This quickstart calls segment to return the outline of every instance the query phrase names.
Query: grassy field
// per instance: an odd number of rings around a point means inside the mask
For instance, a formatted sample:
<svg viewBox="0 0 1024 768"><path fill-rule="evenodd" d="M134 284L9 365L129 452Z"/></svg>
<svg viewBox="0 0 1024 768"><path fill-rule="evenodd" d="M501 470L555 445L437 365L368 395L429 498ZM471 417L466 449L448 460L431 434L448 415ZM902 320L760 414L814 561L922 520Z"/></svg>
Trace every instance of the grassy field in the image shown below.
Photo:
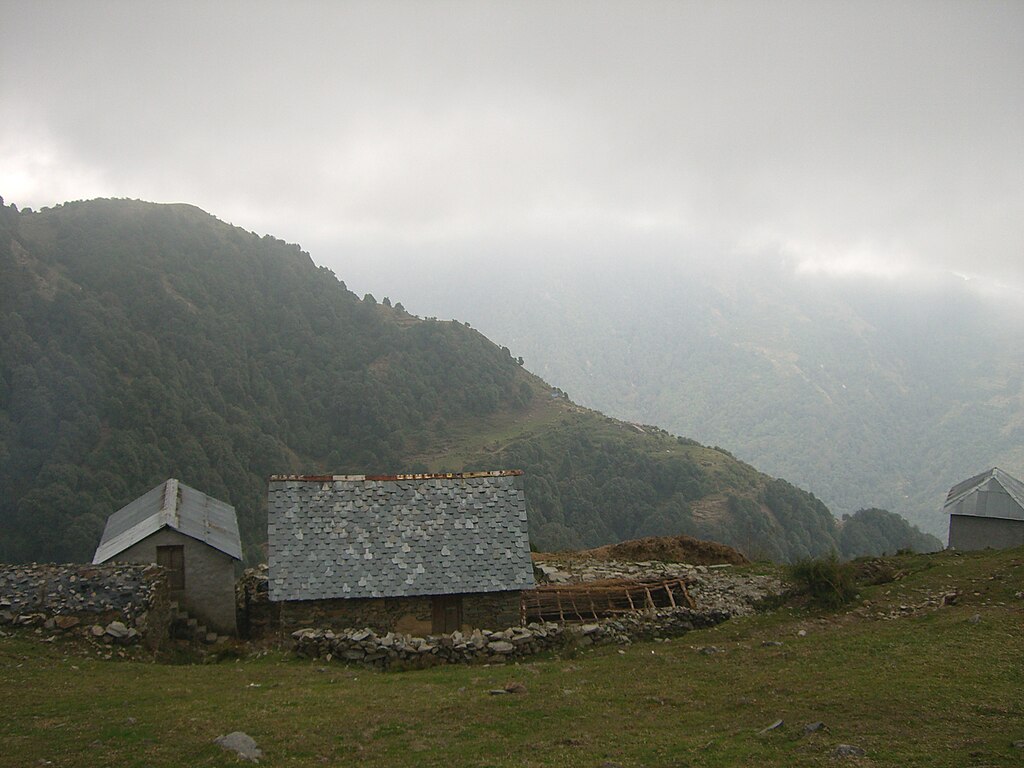
<svg viewBox="0 0 1024 768"><path fill-rule="evenodd" d="M858 603L838 613L820 613L796 604L668 641L587 650L571 658L545 658L516 666L456 667L382 673L274 652L255 658L188 665L99 658L79 646L44 643L34 634L0 636L0 766L231 766L241 762L212 743L215 736L243 729L264 749L263 766L460 766L1024 766L1024 751L1011 744L1024 739L1024 598L1024 550L956 556L950 553L893 558L893 569L907 574L895 581L862 588ZM831 753L841 743L865 749L864 757L834 758ZM515 680L524 684L527 693L496 696L487 693ZM953 606L927 605L928 599L959 591ZM803 725L822 720L829 729L803 736ZM782 727L761 732L780 718ZM708 645L722 652L700 653Z"/></svg>

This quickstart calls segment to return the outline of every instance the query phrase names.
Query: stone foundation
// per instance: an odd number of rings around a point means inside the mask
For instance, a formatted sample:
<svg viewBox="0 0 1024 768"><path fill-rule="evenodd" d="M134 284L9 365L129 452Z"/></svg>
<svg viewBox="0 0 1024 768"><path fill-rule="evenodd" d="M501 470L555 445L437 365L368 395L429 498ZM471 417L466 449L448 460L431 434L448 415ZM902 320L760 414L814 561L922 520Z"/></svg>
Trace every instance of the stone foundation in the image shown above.
<svg viewBox="0 0 1024 768"><path fill-rule="evenodd" d="M309 626L337 629L365 627L382 634L392 632L417 636L431 634L433 625L433 596L418 596L414 597L380 598L332 599L309 601L286 601L279 603L279 627L286 632ZM494 629L522 624L520 591L460 594L462 602L462 631L470 632L474 629Z"/></svg>

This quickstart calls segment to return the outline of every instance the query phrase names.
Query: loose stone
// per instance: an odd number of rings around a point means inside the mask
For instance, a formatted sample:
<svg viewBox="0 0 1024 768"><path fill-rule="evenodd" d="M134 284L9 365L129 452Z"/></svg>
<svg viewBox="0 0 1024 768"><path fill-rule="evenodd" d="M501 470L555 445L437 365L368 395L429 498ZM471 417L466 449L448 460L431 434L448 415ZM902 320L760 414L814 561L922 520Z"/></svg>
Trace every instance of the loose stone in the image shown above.
<svg viewBox="0 0 1024 768"><path fill-rule="evenodd" d="M243 759L256 762L262 757L262 750L259 749L254 739L244 732L236 731L225 735L219 736L213 741L225 750L234 752Z"/></svg>
<svg viewBox="0 0 1024 768"><path fill-rule="evenodd" d="M832 752L832 756L837 758L858 757L865 756L866 754L865 750L855 745L839 744Z"/></svg>

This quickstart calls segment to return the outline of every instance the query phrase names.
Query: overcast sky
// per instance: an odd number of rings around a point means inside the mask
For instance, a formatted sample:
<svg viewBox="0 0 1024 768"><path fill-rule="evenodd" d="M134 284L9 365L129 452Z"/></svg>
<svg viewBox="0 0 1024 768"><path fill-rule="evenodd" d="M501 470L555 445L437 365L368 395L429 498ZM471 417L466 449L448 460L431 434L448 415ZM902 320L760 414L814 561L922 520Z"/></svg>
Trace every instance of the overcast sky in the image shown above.
<svg viewBox="0 0 1024 768"><path fill-rule="evenodd" d="M504 259L622 257L649 246L675 258L736 253L785 261L800 269L902 276L938 269L993 280L1024 290L1024 1L1005 2L563 2L362 3L0 2L0 195L24 208L101 195L193 203L238 226L297 242L341 276L430 258L445 267L445 254L501 254Z"/></svg>

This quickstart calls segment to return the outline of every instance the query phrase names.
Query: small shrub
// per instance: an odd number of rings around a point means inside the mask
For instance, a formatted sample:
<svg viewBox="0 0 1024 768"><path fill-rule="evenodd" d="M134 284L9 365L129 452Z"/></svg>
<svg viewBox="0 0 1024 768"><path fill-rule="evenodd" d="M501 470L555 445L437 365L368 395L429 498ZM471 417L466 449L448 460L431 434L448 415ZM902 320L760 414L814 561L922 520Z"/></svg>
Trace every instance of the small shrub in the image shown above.
<svg viewBox="0 0 1024 768"><path fill-rule="evenodd" d="M800 587L809 594L813 602L828 608L837 608L850 602L856 595L856 585L853 567L848 563L841 563L834 551L829 557L801 560L788 567L790 578Z"/></svg>
<svg viewBox="0 0 1024 768"><path fill-rule="evenodd" d="M867 585L880 585L890 583L904 577L904 573L897 570L890 561L875 558L873 559L857 559L853 564L856 579L860 583Z"/></svg>

